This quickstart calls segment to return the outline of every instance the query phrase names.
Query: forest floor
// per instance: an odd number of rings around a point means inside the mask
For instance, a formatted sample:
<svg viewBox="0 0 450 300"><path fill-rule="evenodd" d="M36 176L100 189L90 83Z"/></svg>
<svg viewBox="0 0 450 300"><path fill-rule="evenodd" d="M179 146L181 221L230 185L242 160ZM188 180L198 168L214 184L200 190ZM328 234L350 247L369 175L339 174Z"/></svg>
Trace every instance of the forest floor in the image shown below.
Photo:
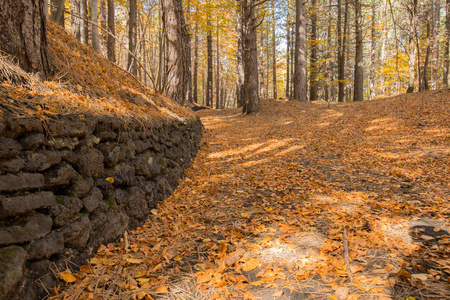
<svg viewBox="0 0 450 300"><path fill-rule="evenodd" d="M195 162L172 196L155 208L147 223L126 235L119 243L102 246L88 265L82 266L79 272L59 270L62 285L54 290L54 299L365 299L450 299L450 92L430 92L360 103L325 104L321 102L307 103L279 100L264 100L258 113L243 116L239 110L200 111L205 128L204 139Z"/></svg>

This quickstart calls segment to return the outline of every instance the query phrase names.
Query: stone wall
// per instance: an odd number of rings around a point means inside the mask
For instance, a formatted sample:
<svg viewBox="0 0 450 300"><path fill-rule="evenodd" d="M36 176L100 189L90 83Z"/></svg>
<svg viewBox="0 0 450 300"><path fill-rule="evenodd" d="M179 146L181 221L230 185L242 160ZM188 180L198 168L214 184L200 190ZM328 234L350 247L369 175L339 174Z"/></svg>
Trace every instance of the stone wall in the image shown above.
<svg viewBox="0 0 450 300"><path fill-rule="evenodd" d="M40 299L56 282L52 270L63 266L69 261L79 265L85 263L86 258L93 255L100 244L117 240L126 229L134 228L145 221L151 209L172 192L197 152L201 138L201 121L195 118L173 121L171 125L151 126L140 120L123 120L113 117L98 117L87 115L66 115L43 122L34 118L22 118L0 115L0 299Z"/></svg>

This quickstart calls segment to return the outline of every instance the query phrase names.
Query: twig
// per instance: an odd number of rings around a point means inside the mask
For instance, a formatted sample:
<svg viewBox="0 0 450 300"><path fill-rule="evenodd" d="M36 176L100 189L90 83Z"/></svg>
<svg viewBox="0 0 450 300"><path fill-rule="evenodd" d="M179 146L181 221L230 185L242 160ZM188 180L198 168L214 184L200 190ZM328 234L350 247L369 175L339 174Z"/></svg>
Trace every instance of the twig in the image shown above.
<svg viewBox="0 0 450 300"><path fill-rule="evenodd" d="M129 243L129 238L128 233L129 232L125 231L123 236L124 240L124 249L126 253L128 253Z"/></svg>
<svg viewBox="0 0 450 300"><path fill-rule="evenodd" d="M344 227L343 236L344 254L345 265L348 277L352 283L353 281L351 273L351 272L349 269L349 258L348 241L347 239L348 235L348 231L347 227Z"/></svg>

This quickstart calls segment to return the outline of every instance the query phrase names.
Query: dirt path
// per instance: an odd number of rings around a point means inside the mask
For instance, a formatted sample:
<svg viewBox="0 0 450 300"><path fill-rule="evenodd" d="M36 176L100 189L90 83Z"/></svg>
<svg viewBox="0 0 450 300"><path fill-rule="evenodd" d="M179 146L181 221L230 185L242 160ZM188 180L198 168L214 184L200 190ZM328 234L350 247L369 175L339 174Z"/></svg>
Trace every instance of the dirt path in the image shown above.
<svg viewBox="0 0 450 300"><path fill-rule="evenodd" d="M431 94L361 103L334 104L329 108L321 103L309 104L281 101L263 101L260 113L243 117L238 110L200 112L206 131L202 146L194 165L173 195L154 210L146 225L130 233L129 238L100 248L96 256L75 275L76 281L60 287L55 298L106 299L405 299L449 299L450 291L450 229L450 93ZM344 260L348 248L349 261Z"/></svg>

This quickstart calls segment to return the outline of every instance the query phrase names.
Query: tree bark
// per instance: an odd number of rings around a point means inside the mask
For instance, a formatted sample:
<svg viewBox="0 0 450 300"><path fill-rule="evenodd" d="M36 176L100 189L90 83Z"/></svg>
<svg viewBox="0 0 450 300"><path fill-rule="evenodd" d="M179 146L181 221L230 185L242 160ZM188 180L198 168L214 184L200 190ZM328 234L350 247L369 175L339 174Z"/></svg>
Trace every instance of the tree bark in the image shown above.
<svg viewBox="0 0 450 300"><path fill-rule="evenodd" d="M445 64L444 68L443 83L445 89L449 89L450 87L450 0L446 0L446 8L445 29L445 35L446 39L445 44L444 64Z"/></svg>
<svg viewBox="0 0 450 300"><path fill-rule="evenodd" d="M257 24L254 4L252 0L241 0L241 4L243 15L243 32L244 60L244 100L243 113L249 114L255 111L259 106L258 83L258 75L257 30Z"/></svg>
<svg viewBox="0 0 450 300"><path fill-rule="evenodd" d="M371 29L371 45L370 66L370 79L369 94L370 92L369 98L371 99L375 99L376 95L376 40L376 9L375 2L372 2L371 7L372 12Z"/></svg>
<svg viewBox="0 0 450 300"><path fill-rule="evenodd" d="M75 13L77 16L71 15L70 19L71 21L71 32L73 36L74 37L78 40L80 41L81 40L80 29L80 19L78 15L80 15L81 7L81 1L79 0L71 0L70 5L71 12Z"/></svg>
<svg viewBox="0 0 450 300"><path fill-rule="evenodd" d="M129 43L128 50L136 56L137 33L137 0L128 0L129 6L128 30L128 41ZM134 57L129 52L127 63L127 68L133 75L137 76L137 64Z"/></svg>
<svg viewBox="0 0 450 300"><path fill-rule="evenodd" d="M212 40L211 23L208 19L207 24L208 28L207 43L207 79L206 86L207 84L206 91L206 106L211 107L212 107L213 95L213 63L212 44Z"/></svg>
<svg viewBox="0 0 450 300"><path fill-rule="evenodd" d="M88 22L86 21L88 17L87 0L81 0L80 13L82 17L82 19L80 21L80 42L87 45L88 43L88 37L89 33L88 26Z"/></svg>
<svg viewBox="0 0 450 300"><path fill-rule="evenodd" d="M291 82L290 74L291 70L290 69L290 63L291 65L290 59L291 53L290 55L291 49L291 34L290 30L289 9L289 0L288 1L288 8L286 20L286 34L287 38L286 55L287 64L286 65L286 90L285 95L286 93L286 98L289 99L291 98L290 89L290 80Z"/></svg>
<svg viewBox="0 0 450 300"><path fill-rule="evenodd" d="M219 26L217 23L216 30L216 109L219 108L220 108L220 55L219 36Z"/></svg>
<svg viewBox="0 0 450 300"><path fill-rule="evenodd" d="M52 9L52 18L54 22L58 24L62 27L64 27L64 12L65 0L53 0L52 3L53 4Z"/></svg>
<svg viewBox="0 0 450 300"><path fill-rule="evenodd" d="M361 0L355 0L354 4L355 6L355 26L356 44L355 48L354 85L354 94L353 101L363 101L363 95L364 72L363 59L363 44L362 23Z"/></svg>
<svg viewBox="0 0 450 300"><path fill-rule="evenodd" d="M113 62L117 61L116 60L115 49L115 37L112 35L115 35L115 9L114 0L108 0L108 28L111 34L108 35L107 44L107 55L109 60Z"/></svg>
<svg viewBox="0 0 450 300"><path fill-rule="evenodd" d="M165 91L166 95L178 103L183 104L186 98L186 94L188 89L190 67L190 36L185 22L181 0L163 0L162 3L164 14L165 32L167 40L167 51L168 65L169 69Z"/></svg>
<svg viewBox="0 0 450 300"><path fill-rule="evenodd" d="M326 83L324 89L325 87L325 101L329 102L334 100L333 99L333 73L331 69L331 61L332 57L331 56L332 40L331 36L332 24L332 17L331 19L332 11L332 0L329 0L328 5L328 12L329 14L327 30L327 38L326 59L327 59L326 64Z"/></svg>
<svg viewBox="0 0 450 300"><path fill-rule="evenodd" d="M408 49L409 49L408 57L409 77L407 92L407 93L411 93L414 92L415 76L415 71L414 73L415 67L415 51L414 38L411 34L409 41L409 45Z"/></svg>
<svg viewBox="0 0 450 300"><path fill-rule="evenodd" d="M345 88L346 84L345 79L346 55L346 42L347 38L348 16L348 12L349 0L345 0L344 17L344 21L343 28L344 28L342 37L340 40L340 45L339 49L340 49L338 56L338 102L345 102ZM340 19L341 13L339 13L341 10L341 1L339 0L338 8L338 24L340 23ZM342 26L338 25L338 32L341 31L341 27Z"/></svg>
<svg viewBox="0 0 450 300"><path fill-rule="evenodd" d="M92 25L92 45L96 51L100 53L101 51L99 36L98 19L98 0L90 0L90 14Z"/></svg>
<svg viewBox="0 0 450 300"><path fill-rule="evenodd" d="M272 70L273 90L273 98L277 100L277 72L276 51L276 27L275 6L275 1L271 0L272 16Z"/></svg>
<svg viewBox="0 0 450 300"><path fill-rule="evenodd" d="M40 77L44 79L49 75L51 70L49 65L47 49L46 20L43 9L44 5L44 0L2 0L0 3L0 38L0 49L16 58L22 68L28 72L39 72Z"/></svg>
<svg viewBox="0 0 450 300"><path fill-rule="evenodd" d="M318 91L317 84L317 77L318 73L317 66L317 46L316 42L317 38L317 0L311 0L311 7L312 10L311 15L311 35L310 58L310 101L313 101L317 100L317 95Z"/></svg>
<svg viewBox="0 0 450 300"><path fill-rule="evenodd" d="M237 89L237 107L243 107L244 103L244 53L243 38L244 40L243 23L244 23L243 18L242 5L240 5L238 13L237 28L236 27L238 38L237 49L236 53L237 59L237 82L238 80Z"/></svg>
<svg viewBox="0 0 450 300"><path fill-rule="evenodd" d="M306 71L306 26L305 13L304 0L296 0L296 14L295 35L294 76L294 99L298 101L307 102Z"/></svg>
<svg viewBox="0 0 450 300"><path fill-rule="evenodd" d="M196 23L195 32L194 51L194 61L193 80L193 102L196 103L198 102L198 54L198 23Z"/></svg>

